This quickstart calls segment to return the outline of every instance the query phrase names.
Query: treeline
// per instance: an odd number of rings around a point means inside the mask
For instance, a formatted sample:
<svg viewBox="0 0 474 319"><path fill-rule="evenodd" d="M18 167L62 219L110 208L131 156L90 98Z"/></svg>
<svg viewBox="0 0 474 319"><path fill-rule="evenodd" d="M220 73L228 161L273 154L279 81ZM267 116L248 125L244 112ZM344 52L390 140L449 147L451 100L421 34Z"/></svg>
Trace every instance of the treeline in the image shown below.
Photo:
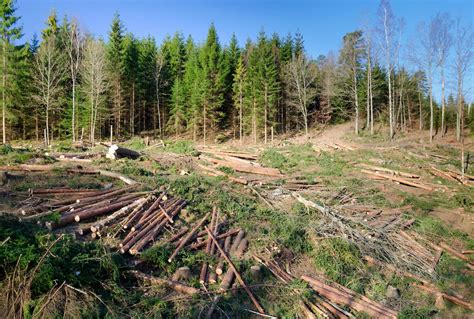
<svg viewBox="0 0 474 319"><path fill-rule="evenodd" d="M386 0L381 1L376 25L345 34L340 52L312 59L305 50L303 36L299 33L283 36L276 34L268 35L262 30L255 41L247 40L242 46L233 35L228 44L222 44L213 25L209 28L206 40L199 44L190 35L186 38L179 32L165 38L159 46L153 37L137 38L126 30L118 14L114 17L106 41L83 32L75 19L64 18L60 23L54 11L49 17L39 39L35 37L30 43L19 45L21 32L13 1L2 1L0 16L0 37L2 48L2 122L3 144L12 139L43 139L48 143L55 139L93 140L109 136L126 137L142 133L179 136L184 135L206 142L212 138L232 138L266 142L278 134L303 130L306 134L309 128L319 123L334 123L353 119L356 135L363 129L374 134L376 121L390 125L390 138L399 131L430 126L431 138L437 132L445 133L448 127L456 127L459 133L464 125L464 80L472 58L472 30L457 24L455 33L452 24L441 22L438 15L425 29L417 44L418 71L411 72L399 62L401 29ZM457 91L445 95L446 67L451 48L456 71ZM443 95L439 106L433 99L434 74L438 70L442 71Z"/></svg>

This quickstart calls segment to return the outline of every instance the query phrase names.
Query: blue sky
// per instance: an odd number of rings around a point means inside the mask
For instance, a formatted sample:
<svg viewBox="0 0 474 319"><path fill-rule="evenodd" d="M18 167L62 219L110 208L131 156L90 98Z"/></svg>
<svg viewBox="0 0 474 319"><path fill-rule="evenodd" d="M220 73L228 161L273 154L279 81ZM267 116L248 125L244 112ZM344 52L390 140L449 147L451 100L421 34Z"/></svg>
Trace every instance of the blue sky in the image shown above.
<svg viewBox="0 0 474 319"><path fill-rule="evenodd" d="M95 35L106 37L114 12L119 12L127 30L140 37L153 36L159 41L167 34L172 34L178 29L186 35L191 33L196 40L201 41L205 38L209 24L214 22L222 42L226 43L234 31L241 46L248 37L254 38L263 27L268 34L276 32L282 35L299 30L304 36L306 50L313 57L339 49L343 35L360 27L366 16L374 19L379 0L248 0L233 1L229 0L171 0L167 1L155 0L55 0L17 0L18 13L22 16L21 22L24 27L25 38L29 40L36 31L39 35L49 14L54 7L60 18L65 15L76 17L84 28ZM467 23L473 24L474 14L474 0L392 0L394 15L405 18L406 24L404 39L407 41L416 38L416 27L420 21L427 21L438 12L448 12L453 17L460 17ZM473 83L467 83L470 88Z"/></svg>

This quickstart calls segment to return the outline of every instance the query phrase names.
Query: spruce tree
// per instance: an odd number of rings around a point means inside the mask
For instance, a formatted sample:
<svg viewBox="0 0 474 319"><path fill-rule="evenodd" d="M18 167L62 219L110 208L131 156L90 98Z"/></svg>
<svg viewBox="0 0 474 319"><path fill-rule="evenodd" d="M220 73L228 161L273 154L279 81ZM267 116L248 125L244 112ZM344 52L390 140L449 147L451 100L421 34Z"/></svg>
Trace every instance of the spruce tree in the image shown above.
<svg viewBox="0 0 474 319"><path fill-rule="evenodd" d="M123 104L123 78L125 62L124 61L124 28L118 13L116 13L112 21L111 29L109 33L109 38L107 50L107 55L108 69L111 80L111 96L113 103L112 114L115 125L114 131L117 136L121 133L122 110Z"/></svg>
<svg viewBox="0 0 474 319"><path fill-rule="evenodd" d="M244 58L242 54L238 61L235 73L233 78L233 98L235 110L238 115L239 137L240 143L242 143L243 135L243 123L244 101L244 97L246 78L246 68L244 64Z"/></svg>
<svg viewBox="0 0 474 319"><path fill-rule="evenodd" d="M127 33L123 39L124 63L124 92L125 98L129 107L127 111L128 115L129 132L133 136L135 132L136 105L137 97L138 59L139 54L138 51L138 40L131 33Z"/></svg>
<svg viewBox="0 0 474 319"><path fill-rule="evenodd" d="M14 0L4 0L0 5L0 44L2 47L2 81L1 85L2 99L2 141L5 145L7 141L6 132L6 120L8 104L11 104L11 98L12 94L11 89L11 80L10 78L13 74L15 67L14 63L18 55L18 51L14 44L15 41L21 38L22 34L21 27L17 26L17 23L19 19L15 14Z"/></svg>
<svg viewBox="0 0 474 319"><path fill-rule="evenodd" d="M203 74L201 85L203 94L202 103L202 126L204 144L206 140L209 127L214 128L216 127L222 117L221 109L224 99L223 88L224 90L224 81L222 69L219 68L222 62L223 57L216 30L214 25L211 24L204 47L201 49L200 62Z"/></svg>

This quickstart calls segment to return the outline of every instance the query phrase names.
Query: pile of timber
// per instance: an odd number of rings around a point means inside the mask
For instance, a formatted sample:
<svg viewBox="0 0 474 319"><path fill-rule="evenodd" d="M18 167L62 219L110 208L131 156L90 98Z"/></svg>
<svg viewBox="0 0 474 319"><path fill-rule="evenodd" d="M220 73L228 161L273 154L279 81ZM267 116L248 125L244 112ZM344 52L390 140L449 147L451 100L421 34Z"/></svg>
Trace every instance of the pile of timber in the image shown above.
<svg viewBox="0 0 474 319"><path fill-rule="evenodd" d="M130 207L129 212L120 222L121 229L128 232L119 245L121 253L129 253L133 255L137 254L156 239L162 232L168 224L173 224L175 219L186 204L185 200L170 196L167 193L163 192L156 195L147 196L142 202L138 203L134 207ZM99 222L91 228L92 231L96 230L100 231L101 225Z"/></svg>
<svg viewBox="0 0 474 319"><path fill-rule="evenodd" d="M443 171L433 166L431 166L429 170L432 175L445 179L453 181L458 182L461 184L470 186L474 186L474 176L469 175L465 174L463 175L460 173L450 169Z"/></svg>
<svg viewBox="0 0 474 319"><path fill-rule="evenodd" d="M249 243L242 229L226 229L227 223L225 219L220 219L218 211L215 207L212 212L208 213L189 228L184 227L160 243L171 245L174 249L167 262L173 262L183 248L190 250L201 250L214 261L204 261L199 268L199 281L204 289L197 289L184 284L194 276L188 267L179 267L170 279L164 279L137 272L131 273L136 277L149 282L169 287L179 293L194 295L205 291L209 291L210 285L217 285L218 289L211 292L216 294L212 305L208 311L208 318L212 313L221 295L235 288L239 287L245 290L258 312L264 313L263 309L240 275L239 271L231 259L242 259ZM260 277L260 266L253 266L251 270L252 276Z"/></svg>
<svg viewBox="0 0 474 319"><path fill-rule="evenodd" d="M129 231L120 244L120 249L122 253L128 252L132 254L137 254L149 245L169 223L173 223L175 218L186 204L184 200L169 195L163 191L138 191L136 185L131 185L123 188L102 190L59 188L53 189L30 189L31 196L20 209L21 220L38 220L53 213L60 213L59 219L54 222L47 221L43 224L51 230L73 225L77 234L82 236L89 235L92 239L104 236L114 237L123 230Z"/></svg>
<svg viewBox="0 0 474 319"><path fill-rule="evenodd" d="M420 176L415 174L393 170L381 167L364 164L360 162L357 166L361 167L361 172L365 173L369 178L379 180L389 180L393 182L410 186L422 189L429 191L433 191L434 189L432 186L419 182Z"/></svg>
<svg viewBox="0 0 474 319"><path fill-rule="evenodd" d="M330 281L326 278L316 278L303 275L300 279L308 283L316 294L313 298L305 298L301 304L301 311L305 318L316 318L316 316L328 318L352 318L353 316L342 307L348 307L358 312L363 312L374 318L397 318L397 311L385 306L336 283ZM277 278L286 284L291 282L296 279L293 275L281 268L275 260L264 261L254 256L260 262Z"/></svg>
<svg viewBox="0 0 474 319"><path fill-rule="evenodd" d="M271 168L263 167L257 163L249 160L240 158L233 156L229 156L211 157L204 155L200 155L199 158L200 159L213 164L217 167L228 167L238 172L248 173L250 174L263 175L273 177L281 177L285 176L276 168Z"/></svg>
<svg viewBox="0 0 474 319"><path fill-rule="evenodd" d="M93 153L48 153L48 151L45 155L50 157L56 160L56 161L67 162L91 163L93 159L97 159L101 157L101 154Z"/></svg>

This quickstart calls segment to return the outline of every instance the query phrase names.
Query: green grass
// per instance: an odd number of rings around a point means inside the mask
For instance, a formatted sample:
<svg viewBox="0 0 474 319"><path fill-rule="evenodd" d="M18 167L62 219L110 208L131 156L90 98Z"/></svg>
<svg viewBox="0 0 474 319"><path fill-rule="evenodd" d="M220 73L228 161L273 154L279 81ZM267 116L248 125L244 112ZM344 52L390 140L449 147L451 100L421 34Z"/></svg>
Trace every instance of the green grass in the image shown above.
<svg viewBox="0 0 474 319"><path fill-rule="evenodd" d="M191 141L181 140L179 141L171 142L167 141L164 149L165 151L179 154L194 155L192 156L198 155L198 153L194 146L193 142Z"/></svg>

